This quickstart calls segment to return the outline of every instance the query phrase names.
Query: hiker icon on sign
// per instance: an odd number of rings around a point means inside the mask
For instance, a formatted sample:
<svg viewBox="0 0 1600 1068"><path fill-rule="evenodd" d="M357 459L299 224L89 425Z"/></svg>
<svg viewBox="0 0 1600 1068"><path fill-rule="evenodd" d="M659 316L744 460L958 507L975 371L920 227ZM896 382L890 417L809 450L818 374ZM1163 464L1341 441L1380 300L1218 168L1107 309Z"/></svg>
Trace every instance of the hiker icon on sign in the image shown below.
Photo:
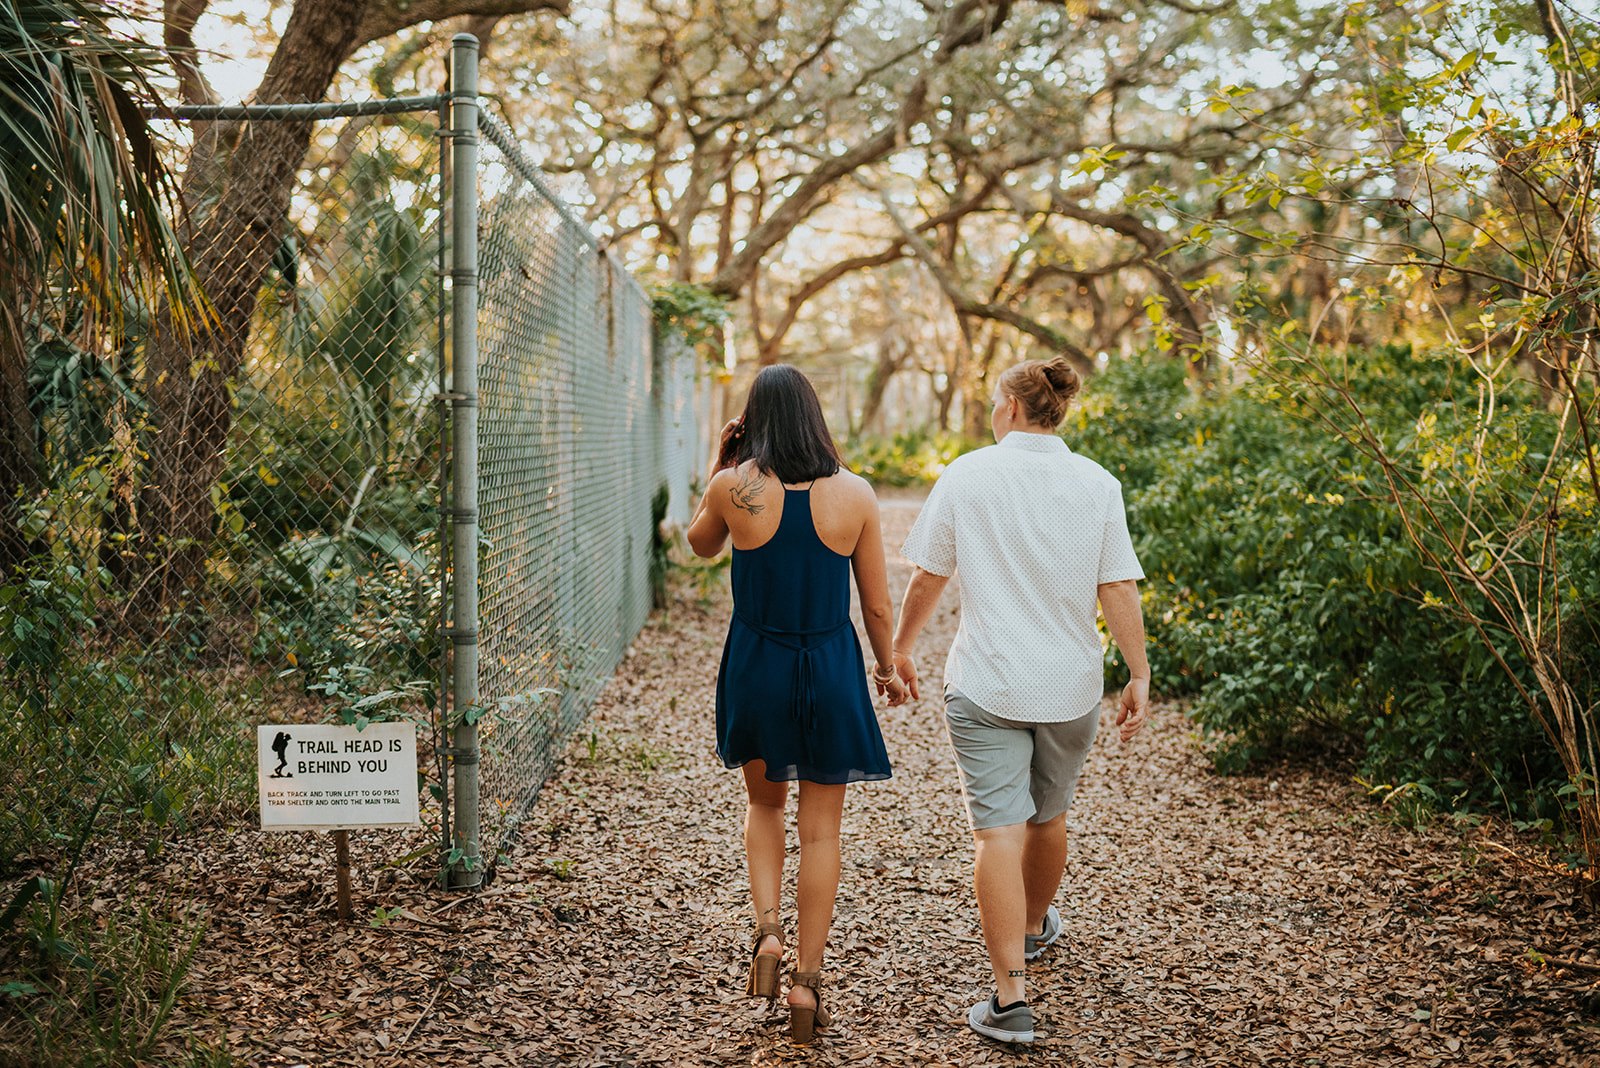
<svg viewBox="0 0 1600 1068"><path fill-rule="evenodd" d="M279 763L269 777L276 778L293 777L292 773L283 772L288 763L287 751L291 737L287 732L279 730L272 743L271 748L279 759Z"/></svg>

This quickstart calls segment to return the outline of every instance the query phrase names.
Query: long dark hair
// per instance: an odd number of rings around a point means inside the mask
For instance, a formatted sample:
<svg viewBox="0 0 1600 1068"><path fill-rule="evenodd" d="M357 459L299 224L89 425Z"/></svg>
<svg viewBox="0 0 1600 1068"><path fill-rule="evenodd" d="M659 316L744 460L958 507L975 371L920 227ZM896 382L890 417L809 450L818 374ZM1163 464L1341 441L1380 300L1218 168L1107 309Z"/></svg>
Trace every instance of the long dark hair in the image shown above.
<svg viewBox="0 0 1600 1068"><path fill-rule="evenodd" d="M842 466L815 390L807 378L792 365L771 365L759 372L751 386L738 436L735 457L738 462L753 460L763 472L774 474L784 483L806 482L835 475Z"/></svg>

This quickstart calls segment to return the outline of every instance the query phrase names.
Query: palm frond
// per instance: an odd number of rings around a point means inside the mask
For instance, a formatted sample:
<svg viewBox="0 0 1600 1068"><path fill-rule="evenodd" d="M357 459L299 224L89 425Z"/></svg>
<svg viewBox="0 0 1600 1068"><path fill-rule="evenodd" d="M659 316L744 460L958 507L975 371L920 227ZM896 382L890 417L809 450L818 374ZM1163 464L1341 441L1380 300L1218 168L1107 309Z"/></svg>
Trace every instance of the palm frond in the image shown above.
<svg viewBox="0 0 1600 1068"><path fill-rule="evenodd" d="M40 314L51 293L77 293L94 311L85 324L92 329L115 330L125 295L131 291L152 305L164 291L182 322L188 312L204 306L173 225L178 203L173 181L160 162L138 98L157 100L147 75L165 60L158 47L114 35L108 27L118 11L94 0L16 0L0 7L0 252L15 299Z"/></svg>

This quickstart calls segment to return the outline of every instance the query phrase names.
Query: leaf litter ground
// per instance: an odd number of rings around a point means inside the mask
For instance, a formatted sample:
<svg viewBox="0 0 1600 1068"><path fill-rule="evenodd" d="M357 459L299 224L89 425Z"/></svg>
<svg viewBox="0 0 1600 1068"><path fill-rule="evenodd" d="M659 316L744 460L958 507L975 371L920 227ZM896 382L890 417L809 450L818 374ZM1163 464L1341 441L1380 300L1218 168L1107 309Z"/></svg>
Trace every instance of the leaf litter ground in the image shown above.
<svg viewBox="0 0 1600 1068"><path fill-rule="evenodd" d="M651 621L525 820L520 841L488 890L470 897L444 897L389 861L429 844L421 834L353 833L358 920L345 926L332 917L330 851L321 836L239 834L169 844L155 868L133 855L104 861L97 893L154 895L180 885L210 922L177 1023L256 1065L982 1065L1600 1065L1600 933L1567 884L1518 859L1479 827L1398 828L1343 777L1289 764L1228 779L1212 774L1179 710L1162 706L1148 731L1125 747L1103 730L1079 791L1068 876L1059 899L1068 935L1029 970L1041 1038L1031 1049L1009 1050L970 1033L963 1016L990 983L970 887L972 848L934 684L920 702L880 713L895 777L851 789L843 829L843 872L824 978L836 1028L809 1049L788 1042L784 1015L742 995L751 922L741 848L742 787L713 755L713 687L730 605L720 590L703 599L686 589ZM915 497L889 497L882 512L896 598L907 568L895 551L916 515ZM920 646L924 676L936 680L958 618L952 589Z"/></svg>

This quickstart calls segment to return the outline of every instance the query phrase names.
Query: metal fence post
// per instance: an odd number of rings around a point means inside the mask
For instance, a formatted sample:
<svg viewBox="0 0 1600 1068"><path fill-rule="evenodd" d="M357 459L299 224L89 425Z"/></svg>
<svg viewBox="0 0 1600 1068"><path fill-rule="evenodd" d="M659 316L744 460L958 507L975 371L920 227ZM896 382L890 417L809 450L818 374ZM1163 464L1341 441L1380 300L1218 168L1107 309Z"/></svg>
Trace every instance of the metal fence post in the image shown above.
<svg viewBox="0 0 1600 1068"><path fill-rule="evenodd" d="M465 889L481 883L483 868L480 846L479 789L479 744L476 715L479 692L478 665L478 392L477 360L478 276L478 39L464 32L453 37L451 61L452 226L451 313L452 391L452 445L453 593L451 638L453 643L452 709L456 718L452 741L454 819L453 852L458 858L450 873L450 886Z"/></svg>

